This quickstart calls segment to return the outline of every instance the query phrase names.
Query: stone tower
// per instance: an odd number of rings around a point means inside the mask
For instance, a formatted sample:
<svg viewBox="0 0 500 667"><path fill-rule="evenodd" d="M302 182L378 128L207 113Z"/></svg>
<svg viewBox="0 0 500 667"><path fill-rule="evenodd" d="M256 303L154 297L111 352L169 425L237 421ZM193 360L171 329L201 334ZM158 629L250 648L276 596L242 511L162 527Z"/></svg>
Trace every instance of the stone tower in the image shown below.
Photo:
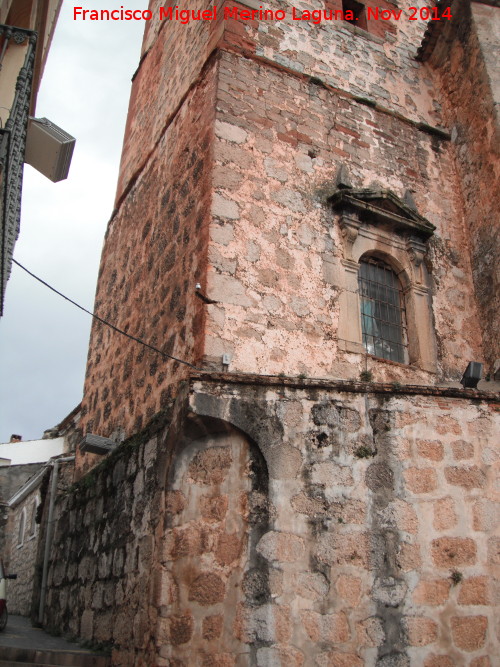
<svg viewBox="0 0 500 667"><path fill-rule="evenodd" d="M424 12L407 2L306 1L301 3L191 2L185 23L153 1L132 92L115 209L106 234L96 298L97 315L162 351L163 355L96 322L91 337L82 418L83 431L125 442L97 467L98 456L77 452L78 483L73 497L64 499L54 559L74 548L85 556L86 597L70 612L61 592L76 584L75 574L54 575L48 622L67 614L72 632L114 644L114 664L202 665L491 666L500 652L494 607L499 581L498 492L498 395L491 393L498 351L498 79L496 58L500 10L492 4L457 0ZM482 362L491 380L477 390L457 388L468 361ZM84 507L93 548L78 541L77 526ZM112 580L121 590L112 601L103 591Z"/></svg>

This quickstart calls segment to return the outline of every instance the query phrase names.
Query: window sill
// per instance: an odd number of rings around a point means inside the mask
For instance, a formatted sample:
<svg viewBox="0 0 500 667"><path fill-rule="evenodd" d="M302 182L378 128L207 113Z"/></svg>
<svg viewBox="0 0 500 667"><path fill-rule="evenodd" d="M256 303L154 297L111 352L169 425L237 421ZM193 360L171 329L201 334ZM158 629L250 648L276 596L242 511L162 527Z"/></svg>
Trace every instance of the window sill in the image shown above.
<svg viewBox="0 0 500 667"><path fill-rule="evenodd" d="M429 370L422 367L416 363L402 363L389 360L369 354L366 354L367 358L380 363L386 364L400 368L410 370L422 371L427 373L436 374L436 370Z"/></svg>
<svg viewBox="0 0 500 667"><path fill-rule="evenodd" d="M388 41L381 38L371 33L364 29L356 27L347 21L339 21L338 24L343 28L353 34L364 38L374 42L378 44L382 45Z"/></svg>

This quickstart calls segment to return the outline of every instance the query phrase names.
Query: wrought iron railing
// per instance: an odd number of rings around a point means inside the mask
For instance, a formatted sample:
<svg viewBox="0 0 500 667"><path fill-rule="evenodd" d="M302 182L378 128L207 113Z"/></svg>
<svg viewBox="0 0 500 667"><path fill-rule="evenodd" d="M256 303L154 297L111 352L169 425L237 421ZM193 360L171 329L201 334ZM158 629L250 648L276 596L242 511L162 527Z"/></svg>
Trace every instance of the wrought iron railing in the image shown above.
<svg viewBox="0 0 500 667"><path fill-rule="evenodd" d="M0 105L4 110L7 105L8 117L4 126L0 128L0 221L1 243L0 268L0 316L3 312L5 289L10 273L14 245L19 233L23 169L34 66L37 32L0 24ZM7 59L12 55L12 49L21 49L25 51L23 63L18 72L12 104L9 104L13 91L12 77L2 76Z"/></svg>

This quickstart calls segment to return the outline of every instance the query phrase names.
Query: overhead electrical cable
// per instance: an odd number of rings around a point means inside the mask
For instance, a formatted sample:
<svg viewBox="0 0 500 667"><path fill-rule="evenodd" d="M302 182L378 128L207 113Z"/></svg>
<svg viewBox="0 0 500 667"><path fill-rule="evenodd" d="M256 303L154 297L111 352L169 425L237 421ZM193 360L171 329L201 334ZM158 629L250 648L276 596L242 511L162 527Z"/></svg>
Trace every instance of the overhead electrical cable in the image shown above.
<svg viewBox="0 0 500 667"><path fill-rule="evenodd" d="M178 362L196 370L200 370L194 365L184 360L178 358L167 353L124 331L90 311L63 294L39 277L30 271L16 260L12 259L13 263L18 266L28 274L55 293L95 319L101 323L109 327L115 331L132 340L157 353L164 357Z"/></svg>

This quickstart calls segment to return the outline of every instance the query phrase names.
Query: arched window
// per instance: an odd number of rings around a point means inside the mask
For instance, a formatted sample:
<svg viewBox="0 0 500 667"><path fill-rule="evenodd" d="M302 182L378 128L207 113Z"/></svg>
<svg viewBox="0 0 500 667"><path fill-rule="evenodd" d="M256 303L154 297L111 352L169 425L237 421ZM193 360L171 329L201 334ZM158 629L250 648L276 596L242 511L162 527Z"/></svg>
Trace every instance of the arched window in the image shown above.
<svg viewBox="0 0 500 667"><path fill-rule="evenodd" d="M436 228L415 210L410 198L401 199L391 191L372 188L353 189L342 165L337 176L338 188L329 200L339 219L344 257L338 262L331 256L331 266L325 267L325 277L337 284L337 275L341 277L343 289L339 297L338 348L342 351L358 354L368 352L381 360L398 361L432 373L437 372L437 352L432 311L431 282L424 259L427 249L426 243ZM398 267L395 272L391 267Z"/></svg>
<svg viewBox="0 0 500 667"><path fill-rule="evenodd" d="M401 363L407 363L407 338L403 291L399 279L391 267L380 259L373 257L362 257L359 263L359 290L361 315L362 337L363 344L367 352L377 357Z"/></svg>

